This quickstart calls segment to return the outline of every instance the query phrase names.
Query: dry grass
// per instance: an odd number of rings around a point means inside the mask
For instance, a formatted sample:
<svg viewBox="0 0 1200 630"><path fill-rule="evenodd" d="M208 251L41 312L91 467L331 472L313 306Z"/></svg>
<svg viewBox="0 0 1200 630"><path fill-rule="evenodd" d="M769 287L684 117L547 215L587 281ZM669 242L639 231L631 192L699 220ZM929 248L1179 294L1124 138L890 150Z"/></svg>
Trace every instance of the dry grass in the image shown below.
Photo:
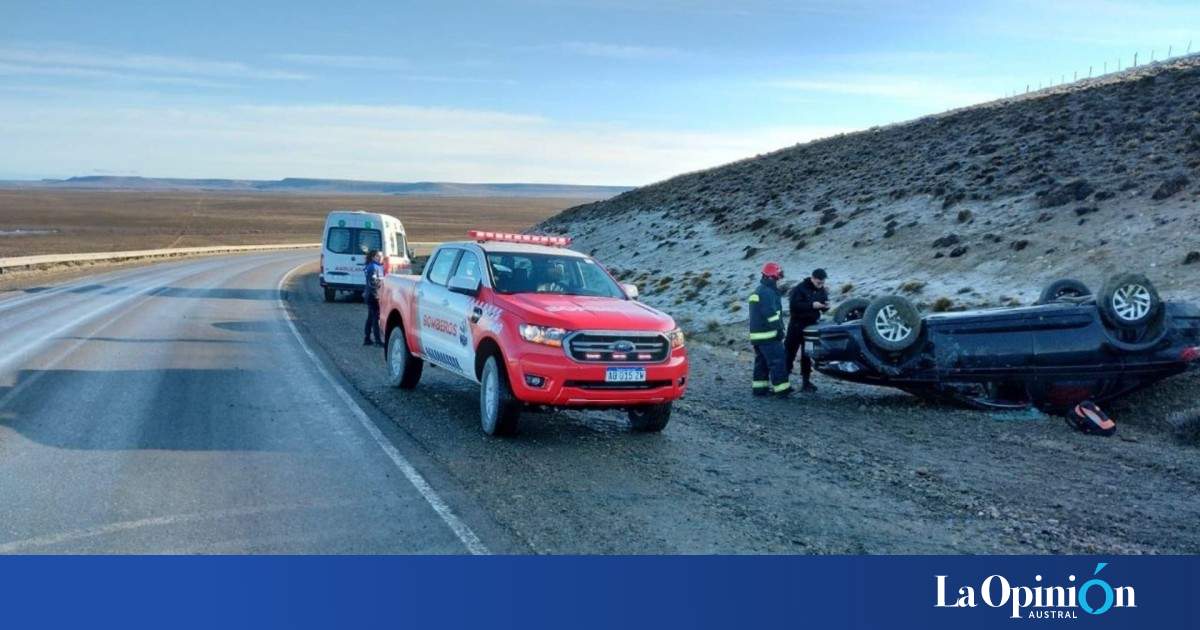
<svg viewBox="0 0 1200 630"><path fill-rule="evenodd" d="M393 214L403 221L411 241L439 241L463 237L467 229L523 230L569 206L580 203L580 199L530 198L462 198L371 195L335 195L259 194L204 192L70 191L0 189L0 257L175 247L320 241L324 218L331 209L358 209ZM45 234L1 235L12 230L50 230Z"/></svg>

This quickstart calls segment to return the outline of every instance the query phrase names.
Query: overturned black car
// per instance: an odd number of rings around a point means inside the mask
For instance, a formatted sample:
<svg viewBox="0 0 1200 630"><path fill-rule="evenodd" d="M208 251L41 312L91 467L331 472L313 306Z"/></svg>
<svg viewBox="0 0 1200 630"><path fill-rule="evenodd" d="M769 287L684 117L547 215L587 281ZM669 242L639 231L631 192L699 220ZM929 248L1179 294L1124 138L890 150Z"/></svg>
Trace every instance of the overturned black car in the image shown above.
<svg viewBox="0 0 1200 630"><path fill-rule="evenodd" d="M1036 306L921 315L909 300L899 296L849 300L834 311L834 323L807 327L804 340L810 346L817 371L842 380L897 388L922 397L952 400L978 408L1013 409L1032 406L1058 414L1085 400L1104 402L1193 368L1200 368L1200 306L1178 302L1163 302L1149 279L1137 274L1120 274L1110 279L1096 296L1081 282L1067 278L1048 285Z"/></svg>

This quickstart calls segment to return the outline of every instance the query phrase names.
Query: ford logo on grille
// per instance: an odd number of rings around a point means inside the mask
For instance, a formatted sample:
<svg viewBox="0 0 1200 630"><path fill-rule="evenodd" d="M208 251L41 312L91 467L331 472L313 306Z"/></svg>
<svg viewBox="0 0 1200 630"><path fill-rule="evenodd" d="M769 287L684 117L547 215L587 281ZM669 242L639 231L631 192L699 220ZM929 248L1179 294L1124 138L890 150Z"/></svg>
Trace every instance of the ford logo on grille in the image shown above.
<svg viewBox="0 0 1200 630"><path fill-rule="evenodd" d="M617 352L632 352L636 349L634 343L626 340L620 340L612 343L612 349Z"/></svg>

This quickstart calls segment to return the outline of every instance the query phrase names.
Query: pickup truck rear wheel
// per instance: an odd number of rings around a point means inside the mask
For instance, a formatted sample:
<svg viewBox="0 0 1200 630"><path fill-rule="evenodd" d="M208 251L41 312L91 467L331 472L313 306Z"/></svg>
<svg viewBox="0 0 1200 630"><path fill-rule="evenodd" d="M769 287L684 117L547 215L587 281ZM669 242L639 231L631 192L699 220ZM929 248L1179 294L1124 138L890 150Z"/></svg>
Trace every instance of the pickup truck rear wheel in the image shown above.
<svg viewBox="0 0 1200 630"><path fill-rule="evenodd" d="M870 300L863 298L852 298L841 303L833 310L832 317L835 324L841 324L850 321L854 321L861 320L866 309L870 304Z"/></svg>
<svg viewBox="0 0 1200 630"><path fill-rule="evenodd" d="M324 287L324 302L331 302L335 301L336 294L336 290L330 287Z"/></svg>
<svg viewBox="0 0 1200 630"><path fill-rule="evenodd" d="M423 369L423 360L411 354L403 327L396 326L388 331L387 352L388 377L390 385L402 389L413 389L419 382Z"/></svg>
<svg viewBox="0 0 1200 630"><path fill-rule="evenodd" d="M631 407L626 411L633 431L640 432L661 432L667 425L670 419L672 408L672 403L664 403Z"/></svg>
<svg viewBox="0 0 1200 630"><path fill-rule="evenodd" d="M507 375L497 355L493 354L486 359L481 375L480 399L481 417L481 427L486 434L494 436L512 435L517 432L521 410L521 403L514 395L509 384Z"/></svg>
<svg viewBox="0 0 1200 630"><path fill-rule="evenodd" d="M916 343L921 333L922 321L920 314L912 303L902 296L883 296L872 301L864 312L861 325L869 343L878 349L888 352L900 352L909 348Z"/></svg>

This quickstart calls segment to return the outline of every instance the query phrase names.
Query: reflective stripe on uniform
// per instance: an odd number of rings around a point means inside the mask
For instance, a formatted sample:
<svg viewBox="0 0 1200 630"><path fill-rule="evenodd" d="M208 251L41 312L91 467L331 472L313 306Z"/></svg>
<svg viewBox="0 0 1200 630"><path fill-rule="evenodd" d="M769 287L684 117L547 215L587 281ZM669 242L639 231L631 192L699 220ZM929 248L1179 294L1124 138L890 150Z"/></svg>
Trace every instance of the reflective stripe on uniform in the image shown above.
<svg viewBox="0 0 1200 630"><path fill-rule="evenodd" d="M759 389L766 388L771 386L770 381L752 381L752 388Z"/></svg>
<svg viewBox="0 0 1200 630"><path fill-rule="evenodd" d="M786 382L781 383L772 387L773 391L777 393L788 390L791 387L790 382Z"/></svg>
<svg viewBox="0 0 1200 630"><path fill-rule="evenodd" d="M769 322L775 322L780 320L781 318L781 311L777 311L776 314L771 317L770 317L766 320Z"/></svg>
<svg viewBox="0 0 1200 630"><path fill-rule="evenodd" d="M748 301L752 303L755 303L759 301L759 297L757 293L750 296L749 295Z"/></svg>
<svg viewBox="0 0 1200 630"><path fill-rule="evenodd" d="M762 332L750 332L750 340L753 341L765 340L774 339L777 335L778 331L774 331Z"/></svg>

